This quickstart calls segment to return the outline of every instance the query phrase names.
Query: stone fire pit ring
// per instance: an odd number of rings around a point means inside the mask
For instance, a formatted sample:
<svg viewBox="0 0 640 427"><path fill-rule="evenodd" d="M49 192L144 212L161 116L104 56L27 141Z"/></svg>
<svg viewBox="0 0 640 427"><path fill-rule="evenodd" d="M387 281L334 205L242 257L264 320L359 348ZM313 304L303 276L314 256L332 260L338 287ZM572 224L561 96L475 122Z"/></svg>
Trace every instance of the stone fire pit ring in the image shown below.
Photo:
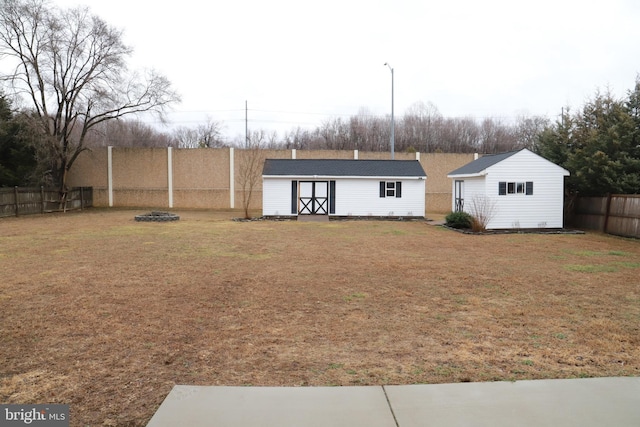
<svg viewBox="0 0 640 427"><path fill-rule="evenodd" d="M153 211L146 214L136 215L135 218L136 221L144 221L161 222L176 221L180 219L179 215L168 212Z"/></svg>

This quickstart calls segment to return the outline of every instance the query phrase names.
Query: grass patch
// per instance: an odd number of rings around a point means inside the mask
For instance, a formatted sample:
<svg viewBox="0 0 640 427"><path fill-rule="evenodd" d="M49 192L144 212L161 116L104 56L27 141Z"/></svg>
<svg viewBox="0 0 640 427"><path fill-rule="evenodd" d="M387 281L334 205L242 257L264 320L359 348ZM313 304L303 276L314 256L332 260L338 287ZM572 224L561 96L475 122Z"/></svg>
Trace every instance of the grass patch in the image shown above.
<svg viewBox="0 0 640 427"><path fill-rule="evenodd" d="M636 268L640 268L640 262L617 262L616 265L619 265L626 268L630 268L634 269Z"/></svg>
<svg viewBox="0 0 640 427"><path fill-rule="evenodd" d="M397 236L402 236L407 234L407 232L403 230L394 229L389 231L385 234L389 234Z"/></svg>
<svg viewBox="0 0 640 427"><path fill-rule="evenodd" d="M467 303L467 297L459 295L455 295L454 297L453 295L453 300L456 304L461 305L466 305Z"/></svg>
<svg viewBox="0 0 640 427"><path fill-rule="evenodd" d="M603 254L602 252L590 250L570 250L569 253L573 255L585 257L589 257L602 256Z"/></svg>
<svg viewBox="0 0 640 427"><path fill-rule="evenodd" d="M623 256L625 257L632 256L632 254L628 252L615 250L611 250L606 254L614 256Z"/></svg>
<svg viewBox="0 0 640 427"><path fill-rule="evenodd" d="M598 257L615 256L626 257L634 255L630 252L619 250L609 250L605 251L597 250L575 250L565 250L564 252L572 255L584 257Z"/></svg>
<svg viewBox="0 0 640 427"><path fill-rule="evenodd" d="M585 265L572 264L566 265L563 267L568 271L587 273L615 272L619 270L615 266L609 265L597 265L589 264Z"/></svg>
<svg viewBox="0 0 640 427"><path fill-rule="evenodd" d="M353 293L342 298L346 302L350 302L354 300L357 300L366 298L366 294L358 292L357 293Z"/></svg>

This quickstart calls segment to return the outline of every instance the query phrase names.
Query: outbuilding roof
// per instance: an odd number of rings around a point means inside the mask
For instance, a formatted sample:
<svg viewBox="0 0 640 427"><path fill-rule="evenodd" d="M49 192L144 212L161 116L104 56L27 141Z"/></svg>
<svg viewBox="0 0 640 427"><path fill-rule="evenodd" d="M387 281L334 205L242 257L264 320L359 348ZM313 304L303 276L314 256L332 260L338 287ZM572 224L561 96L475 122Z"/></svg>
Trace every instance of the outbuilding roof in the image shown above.
<svg viewBox="0 0 640 427"><path fill-rule="evenodd" d="M263 176L324 176L337 177L341 176L360 177L426 177L426 174L419 161L415 160L357 160L335 159L265 159L263 171Z"/></svg>
<svg viewBox="0 0 640 427"><path fill-rule="evenodd" d="M550 165L565 176L569 176L569 171L537 154L534 153L526 148L519 149L520 150L497 154L490 155L486 155L471 162L449 173L447 176L451 178L458 177L466 177L481 176L487 173L486 170L491 167L519 153L529 154L529 160L545 162Z"/></svg>
<svg viewBox="0 0 640 427"><path fill-rule="evenodd" d="M485 155L453 171L448 174L449 176L454 175L465 175L478 174L490 167L512 156L520 151L520 150L515 151L497 154L489 155Z"/></svg>

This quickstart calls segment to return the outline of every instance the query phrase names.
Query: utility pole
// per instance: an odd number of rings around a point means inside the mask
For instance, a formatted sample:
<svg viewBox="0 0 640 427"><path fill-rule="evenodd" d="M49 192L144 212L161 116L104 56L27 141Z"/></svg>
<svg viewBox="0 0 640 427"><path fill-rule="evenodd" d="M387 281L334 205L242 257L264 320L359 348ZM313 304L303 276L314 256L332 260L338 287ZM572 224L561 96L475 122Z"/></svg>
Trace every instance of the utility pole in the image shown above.
<svg viewBox="0 0 640 427"><path fill-rule="evenodd" d="M394 116L394 69L387 63L383 64L390 69L391 73L391 134L390 138L391 154L391 159L394 160L394 155L395 147L394 149L395 142L394 127L395 129Z"/></svg>
<svg viewBox="0 0 640 427"><path fill-rule="evenodd" d="M246 99L245 104L245 145L248 149L249 145L248 124L248 102Z"/></svg>

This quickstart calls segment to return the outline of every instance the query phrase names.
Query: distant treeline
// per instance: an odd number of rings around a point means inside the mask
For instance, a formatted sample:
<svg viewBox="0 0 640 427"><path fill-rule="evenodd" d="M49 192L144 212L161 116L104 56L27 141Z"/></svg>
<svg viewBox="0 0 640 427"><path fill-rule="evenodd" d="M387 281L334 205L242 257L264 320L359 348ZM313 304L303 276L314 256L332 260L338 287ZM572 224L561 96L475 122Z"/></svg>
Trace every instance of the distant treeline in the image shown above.
<svg viewBox="0 0 640 427"><path fill-rule="evenodd" d="M162 133L140 122L120 121L106 124L101 131L91 136L88 146L122 146L191 148L237 146L242 148L248 146L275 149L343 150L348 149L377 152L390 151L391 120L389 116L383 117L375 116L364 110L352 117L327 119L318 126L312 129L297 127L280 134L263 130L251 130L246 142L243 136L231 141L224 138L221 131L224 123L212 120L193 128L180 127L169 133ZM479 120L469 117L443 117L435 106L417 102L403 115L394 119L395 152L433 152L464 153L477 152L487 154L534 147L537 135L551 123L546 117L534 116L523 116L508 121L498 118L486 118Z"/></svg>
<svg viewBox="0 0 640 427"><path fill-rule="evenodd" d="M497 153L522 148L533 148L537 135L550 123L546 117L518 117L515 121L506 122L498 118L486 118L480 121L473 118L444 118L433 106L429 107L418 103L402 116L395 119L394 131L395 151L404 152L426 152L467 153L471 152L488 153ZM391 122L389 117L383 118L361 114L347 119L338 118L326 121L313 130L295 129L286 133L276 145L283 148L308 149L357 149L365 151L390 151Z"/></svg>

